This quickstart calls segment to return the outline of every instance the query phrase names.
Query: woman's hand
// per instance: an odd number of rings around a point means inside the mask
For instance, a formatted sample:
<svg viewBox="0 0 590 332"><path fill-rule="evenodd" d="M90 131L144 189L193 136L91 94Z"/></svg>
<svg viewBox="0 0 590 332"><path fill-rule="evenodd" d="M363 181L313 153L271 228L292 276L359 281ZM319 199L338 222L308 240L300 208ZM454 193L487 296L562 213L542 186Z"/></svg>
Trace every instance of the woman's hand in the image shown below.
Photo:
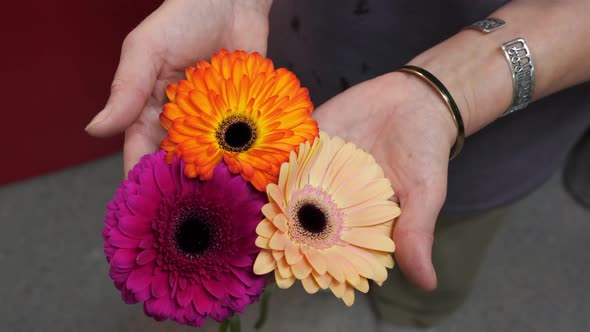
<svg viewBox="0 0 590 332"><path fill-rule="evenodd" d="M197 60L206 59L222 48L255 51L265 55L267 46L268 26L268 13L271 4L271 0L168 0L128 35L123 44L119 65L112 84L110 97L105 107L91 122L86 129L89 134L100 137L108 136L125 131L124 160L125 175L134 166L143 155L155 151L165 134L159 123L158 117L165 102L165 88L169 83L183 79L185 67L195 64Z"/></svg>
<svg viewBox="0 0 590 332"><path fill-rule="evenodd" d="M450 150L456 138L457 130L448 109L442 100L431 87L418 78L406 73L391 73L357 85L338 95L319 107L314 113L320 127L329 134L339 136L370 152L382 166L396 193L395 198L399 201L402 211L401 215L394 228L393 237L396 244L396 260L405 276L419 287L428 290L436 288L436 276L431 260L431 252L435 223L446 196L447 172Z"/></svg>
<svg viewBox="0 0 590 332"><path fill-rule="evenodd" d="M431 261L431 251L435 223L446 195L447 173L449 153L457 134L451 115L439 95L421 79L406 73L391 73L357 85L335 97L317 109L316 118L321 128L330 134L340 136L370 151L383 167L386 175L391 181L402 209L402 213L393 231L398 265L407 278L421 288L432 289L436 286L436 276ZM454 98L462 115L466 136L472 134L499 118L511 106L513 87L509 67L499 47L503 43L523 35L529 45L537 69L533 101L563 89L590 80L590 41L587 37L590 23L584 16L588 9L588 1L580 0L551 1L547 0L519 0L510 2L490 15L508 22L504 28L486 35L474 30L464 30L414 58L409 64L424 68L439 78Z"/></svg>

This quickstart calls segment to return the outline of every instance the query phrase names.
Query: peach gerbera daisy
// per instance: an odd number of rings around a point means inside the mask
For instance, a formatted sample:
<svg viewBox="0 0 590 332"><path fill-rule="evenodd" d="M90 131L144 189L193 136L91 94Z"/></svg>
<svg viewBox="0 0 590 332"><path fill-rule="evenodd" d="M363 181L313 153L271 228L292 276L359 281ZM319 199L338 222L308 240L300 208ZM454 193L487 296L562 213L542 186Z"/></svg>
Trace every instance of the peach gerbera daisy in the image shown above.
<svg viewBox="0 0 590 332"><path fill-rule="evenodd" d="M314 293L320 289L330 288L336 297L341 298L349 307L354 301L354 288L364 293L369 290L368 278L380 285L387 279L387 268L392 268L394 264L392 256L395 246L391 238L393 220L401 213L398 205L389 199L394 195L390 182L385 178L382 169L370 154L337 137L331 138L323 131L311 146L309 142L300 145L299 153L291 152L289 162L281 166L278 184L271 184L266 188L270 202L261 209L266 218L258 225L256 244L263 249L256 259L253 270L257 274L264 274L273 271L279 288L288 288L299 278L308 294Z"/></svg>
<svg viewBox="0 0 590 332"><path fill-rule="evenodd" d="M211 58L211 63L201 61L186 70L186 79L168 86L166 92L170 102L165 105L160 116L161 125L168 130L168 135L160 144L167 153L167 161L171 162L176 155L186 163L184 174L191 178L210 179L215 166L223 159L232 173L240 173L245 180L251 182L258 190L263 191L268 183L276 182L281 164L288 160L290 152L298 147L300 143L313 140L318 134L317 124L310 116L313 109L307 89L300 86L300 82L293 73L285 69L275 69L272 62L257 53L249 54L243 51L233 51L222 50Z"/></svg>

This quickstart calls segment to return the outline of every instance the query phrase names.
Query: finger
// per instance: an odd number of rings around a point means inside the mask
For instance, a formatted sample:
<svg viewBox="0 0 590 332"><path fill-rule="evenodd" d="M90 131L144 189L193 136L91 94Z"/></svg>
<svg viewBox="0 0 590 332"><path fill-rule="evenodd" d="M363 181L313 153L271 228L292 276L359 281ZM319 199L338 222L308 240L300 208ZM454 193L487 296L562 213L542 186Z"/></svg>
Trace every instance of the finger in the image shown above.
<svg viewBox="0 0 590 332"><path fill-rule="evenodd" d="M155 152L159 147L160 142L166 135L166 131L159 125L159 115L161 107L159 103L152 98L148 102L139 119L125 131L124 156L124 173L126 177L128 172L138 163L142 156Z"/></svg>
<svg viewBox="0 0 590 332"><path fill-rule="evenodd" d="M417 190L407 197L401 198L402 213L395 225L393 233L393 238L396 245L395 257L398 265L406 278L418 287L425 290L432 290L436 288L437 282L436 273L432 263L432 248L434 237L435 224L444 200L444 194L439 194L446 192L446 184L430 185L426 190Z"/></svg>
<svg viewBox="0 0 590 332"><path fill-rule="evenodd" d="M104 109L98 113L85 129L91 135L101 137L113 135L122 132L127 128L138 118L152 91L161 65L159 57L149 50L153 50L146 38L131 33L125 40L123 44L120 62L111 86L111 93L108 101Z"/></svg>
<svg viewBox="0 0 590 332"><path fill-rule="evenodd" d="M153 153L158 149L159 143L163 134L157 136L141 130L141 127L132 126L125 132L124 153L124 173L126 178L129 172L139 161L144 155Z"/></svg>

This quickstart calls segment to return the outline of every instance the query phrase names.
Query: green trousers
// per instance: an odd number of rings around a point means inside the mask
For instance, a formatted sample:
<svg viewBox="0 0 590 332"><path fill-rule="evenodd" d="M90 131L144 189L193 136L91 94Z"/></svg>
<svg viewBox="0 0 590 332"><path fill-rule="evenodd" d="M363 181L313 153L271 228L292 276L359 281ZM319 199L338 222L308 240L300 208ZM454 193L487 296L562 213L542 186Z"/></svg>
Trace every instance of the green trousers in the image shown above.
<svg viewBox="0 0 590 332"><path fill-rule="evenodd" d="M428 327L455 311L465 300L470 290L486 251L496 232L508 213L508 209L501 209L486 213L467 217L439 217L436 226L433 248L433 263L437 273L438 283L437 289L431 292L422 291L414 286L403 277L399 268L395 268L391 271L391 275L382 287L371 287L371 297L379 318L395 324Z"/></svg>

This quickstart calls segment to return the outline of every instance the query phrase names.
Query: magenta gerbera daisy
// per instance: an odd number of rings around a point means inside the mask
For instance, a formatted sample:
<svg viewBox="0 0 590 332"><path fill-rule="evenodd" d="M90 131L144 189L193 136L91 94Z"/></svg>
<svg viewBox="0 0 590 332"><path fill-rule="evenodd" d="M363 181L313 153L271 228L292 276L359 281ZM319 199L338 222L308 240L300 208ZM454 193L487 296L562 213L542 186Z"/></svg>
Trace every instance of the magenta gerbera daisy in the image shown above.
<svg viewBox="0 0 590 332"><path fill-rule="evenodd" d="M255 245L257 225L262 218L261 208L266 202L265 198L238 175L232 175L222 162L216 167L209 182L186 178L183 174L184 165L178 160L168 165L164 160L165 152L161 151L144 157L129 174L129 178L120 185L113 200L108 204L103 235L107 260L110 264L110 275L126 303L144 302L144 312L158 320L172 319L182 324L201 326L207 317L222 321L236 313L242 312L245 306L257 300L263 291L266 278L253 274L253 262L260 249Z"/></svg>

